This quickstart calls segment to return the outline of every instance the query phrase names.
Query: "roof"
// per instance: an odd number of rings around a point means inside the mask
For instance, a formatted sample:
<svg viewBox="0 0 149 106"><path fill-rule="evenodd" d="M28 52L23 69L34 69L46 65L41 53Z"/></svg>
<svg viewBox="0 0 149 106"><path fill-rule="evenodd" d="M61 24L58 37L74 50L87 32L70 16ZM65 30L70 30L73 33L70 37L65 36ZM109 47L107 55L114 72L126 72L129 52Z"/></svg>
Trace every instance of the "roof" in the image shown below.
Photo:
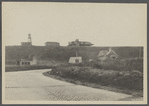
<svg viewBox="0 0 149 106"><path fill-rule="evenodd" d="M45 42L45 44L50 43L55 43L60 44L57 42Z"/></svg>
<svg viewBox="0 0 149 106"><path fill-rule="evenodd" d="M108 54L106 53L110 52L107 50L103 50L99 52L98 57L100 56L104 56Z"/></svg>
<svg viewBox="0 0 149 106"><path fill-rule="evenodd" d="M109 50L103 50L101 51L100 51L97 57L104 56L112 55L116 55L118 58L118 56L113 50L107 51Z"/></svg>
<svg viewBox="0 0 149 106"><path fill-rule="evenodd" d="M32 43L30 42L21 42L21 45L26 45L24 46L32 45Z"/></svg>
<svg viewBox="0 0 149 106"><path fill-rule="evenodd" d="M69 59L69 63L81 63L82 61L82 57L70 57ZM76 60L77 60L77 61L76 62Z"/></svg>
<svg viewBox="0 0 149 106"><path fill-rule="evenodd" d="M118 58L118 55L112 50L105 55L116 55Z"/></svg>
<svg viewBox="0 0 149 106"><path fill-rule="evenodd" d="M30 59L22 59L19 61L33 61Z"/></svg>
<svg viewBox="0 0 149 106"><path fill-rule="evenodd" d="M87 41L82 41L76 40L68 43L70 44L67 46L74 46L78 44L80 46L89 46L94 45L92 43Z"/></svg>
<svg viewBox="0 0 149 106"><path fill-rule="evenodd" d="M82 57L70 57L70 59L82 59Z"/></svg>

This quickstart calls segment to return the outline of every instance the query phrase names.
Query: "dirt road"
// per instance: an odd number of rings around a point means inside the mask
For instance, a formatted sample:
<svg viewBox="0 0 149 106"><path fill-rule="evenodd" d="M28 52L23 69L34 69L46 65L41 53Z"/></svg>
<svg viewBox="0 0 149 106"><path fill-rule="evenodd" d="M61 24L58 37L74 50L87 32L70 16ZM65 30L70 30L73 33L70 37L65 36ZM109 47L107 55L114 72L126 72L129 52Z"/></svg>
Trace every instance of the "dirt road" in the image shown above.
<svg viewBox="0 0 149 106"><path fill-rule="evenodd" d="M61 81L44 76L42 73L49 70L45 69L47 70L38 70L14 72L6 72L5 75L5 100L26 100L30 101L32 100L37 101L35 100L42 101L85 101L114 101L122 99L131 97L131 95L128 95L120 93L113 92L105 90L92 88L74 84Z"/></svg>

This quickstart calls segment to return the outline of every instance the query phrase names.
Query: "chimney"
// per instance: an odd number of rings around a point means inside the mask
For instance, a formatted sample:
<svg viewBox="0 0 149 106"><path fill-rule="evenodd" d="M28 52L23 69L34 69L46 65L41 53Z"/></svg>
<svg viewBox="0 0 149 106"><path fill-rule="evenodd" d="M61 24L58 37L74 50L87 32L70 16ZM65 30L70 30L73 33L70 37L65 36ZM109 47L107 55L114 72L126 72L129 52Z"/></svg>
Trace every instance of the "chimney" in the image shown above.
<svg viewBox="0 0 149 106"><path fill-rule="evenodd" d="M76 51L76 57L78 57L78 53Z"/></svg>

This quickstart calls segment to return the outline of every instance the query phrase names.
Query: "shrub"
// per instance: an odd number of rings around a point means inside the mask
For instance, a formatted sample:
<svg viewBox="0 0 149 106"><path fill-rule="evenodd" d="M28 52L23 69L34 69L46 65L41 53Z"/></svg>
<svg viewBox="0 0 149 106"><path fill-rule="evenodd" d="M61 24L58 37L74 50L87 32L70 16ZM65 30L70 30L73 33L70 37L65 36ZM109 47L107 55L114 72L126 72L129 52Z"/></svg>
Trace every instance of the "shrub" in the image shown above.
<svg viewBox="0 0 149 106"><path fill-rule="evenodd" d="M143 59L134 59L130 60L110 60L100 61L96 61L94 62L92 67L95 68L109 70L124 71L128 71L137 70L141 72L143 72Z"/></svg>
<svg viewBox="0 0 149 106"><path fill-rule="evenodd" d="M10 67L5 67L5 72L19 71L31 70L42 69L50 69L55 67L53 66L12 66Z"/></svg>
<svg viewBox="0 0 149 106"><path fill-rule="evenodd" d="M95 83L106 86L113 86L118 87L123 89L124 88L135 90L143 90L143 76L142 72L136 70L128 71L119 71L109 70L95 69L88 67L84 67L72 66L68 67L64 66L66 67L55 67L51 72L51 74L54 74L60 76L64 78L68 78L76 80Z"/></svg>

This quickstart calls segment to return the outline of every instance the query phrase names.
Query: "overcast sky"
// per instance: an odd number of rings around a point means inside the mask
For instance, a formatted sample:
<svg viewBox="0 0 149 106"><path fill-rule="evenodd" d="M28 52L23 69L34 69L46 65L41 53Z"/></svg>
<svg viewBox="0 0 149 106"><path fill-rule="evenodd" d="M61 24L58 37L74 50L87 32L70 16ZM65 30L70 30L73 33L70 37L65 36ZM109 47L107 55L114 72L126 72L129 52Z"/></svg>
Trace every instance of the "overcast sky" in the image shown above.
<svg viewBox="0 0 149 106"><path fill-rule="evenodd" d="M69 41L73 41L78 38L80 41L88 41L94 44L94 46L138 46L142 45L146 39L147 33L147 4L118 4L111 3L113 4L107 3L61 3L39 2L2 2L2 35L5 40L5 45L19 45L23 42L27 42L28 35L30 32L32 39L33 45L44 45L44 43L48 41L55 42L59 42L61 46L67 46Z"/></svg>

